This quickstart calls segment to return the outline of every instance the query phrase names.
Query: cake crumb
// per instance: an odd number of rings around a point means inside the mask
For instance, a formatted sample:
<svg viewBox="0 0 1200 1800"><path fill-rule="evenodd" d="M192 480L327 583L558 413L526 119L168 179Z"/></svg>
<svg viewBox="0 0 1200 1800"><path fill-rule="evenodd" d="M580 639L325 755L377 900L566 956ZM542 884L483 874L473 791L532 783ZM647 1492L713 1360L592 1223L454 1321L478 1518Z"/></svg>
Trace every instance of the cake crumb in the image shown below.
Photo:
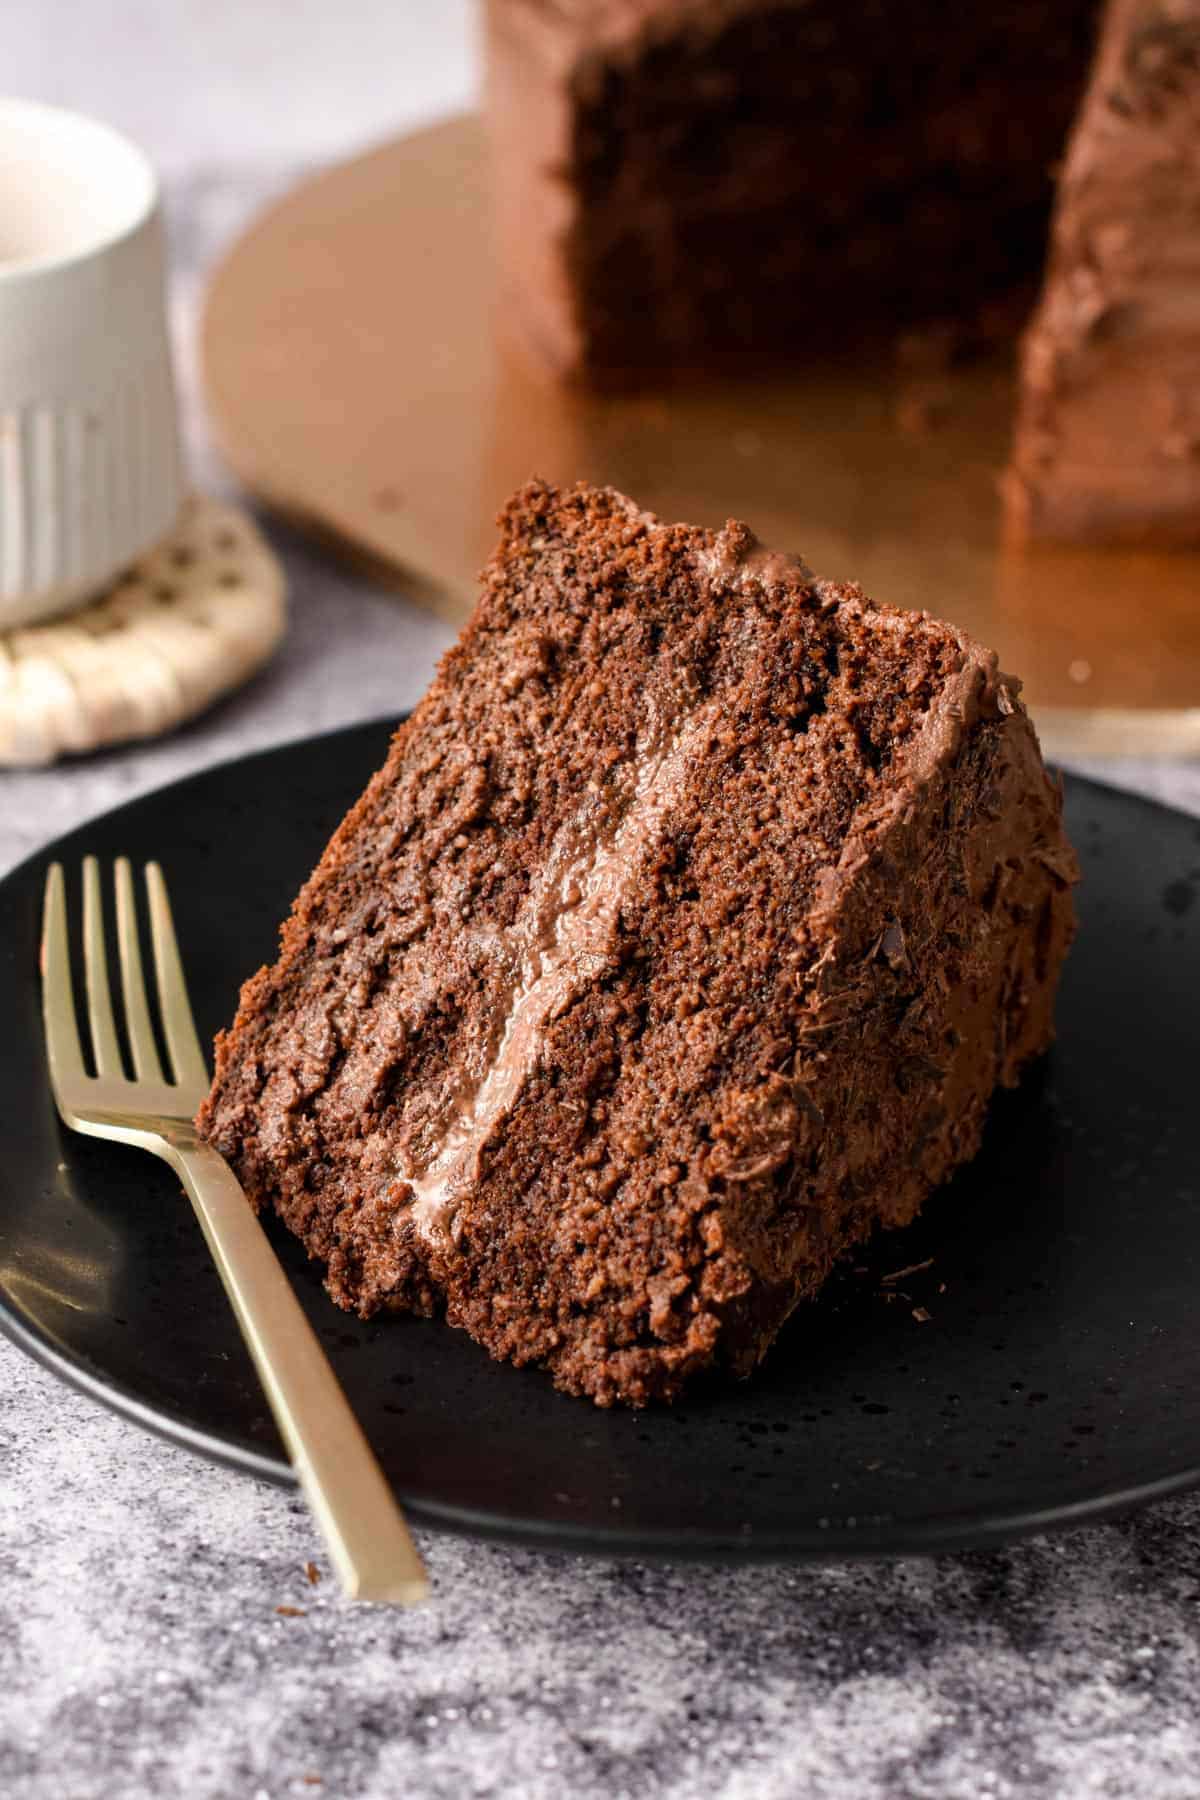
<svg viewBox="0 0 1200 1800"><path fill-rule="evenodd" d="M321 1581L321 1572L315 1563L310 1560L305 1563L304 1568L305 1575L310 1585L315 1587Z"/></svg>

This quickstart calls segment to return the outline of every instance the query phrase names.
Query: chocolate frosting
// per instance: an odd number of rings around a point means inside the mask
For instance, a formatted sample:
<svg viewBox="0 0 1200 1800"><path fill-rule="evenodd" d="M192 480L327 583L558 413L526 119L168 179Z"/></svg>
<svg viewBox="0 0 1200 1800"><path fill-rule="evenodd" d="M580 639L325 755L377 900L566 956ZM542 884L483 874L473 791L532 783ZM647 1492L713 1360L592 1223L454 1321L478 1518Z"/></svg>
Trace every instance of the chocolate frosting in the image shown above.
<svg viewBox="0 0 1200 1800"><path fill-rule="evenodd" d="M1020 410L1005 496L1013 535L1175 545L1200 544L1200 0L1110 0L1092 81L1061 172L1046 288L1022 349Z"/></svg>

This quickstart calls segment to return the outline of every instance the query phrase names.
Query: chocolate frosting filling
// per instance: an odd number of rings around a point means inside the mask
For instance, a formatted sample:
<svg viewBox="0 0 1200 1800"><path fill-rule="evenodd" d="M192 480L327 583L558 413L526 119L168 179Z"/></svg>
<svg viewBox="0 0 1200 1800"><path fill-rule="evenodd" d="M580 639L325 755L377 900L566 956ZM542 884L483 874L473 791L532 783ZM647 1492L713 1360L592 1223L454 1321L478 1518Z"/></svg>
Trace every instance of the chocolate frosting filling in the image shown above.
<svg viewBox="0 0 1200 1800"><path fill-rule="evenodd" d="M419 1173L400 1165L395 1175L412 1190L411 1217L420 1235L433 1245L454 1238L457 1203L475 1181L481 1149L513 1105L544 1051L544 1026L565 1011L582 986L602 973L608 959L614 926L631 875L659 838L694 757L702 756L718 712L711 702L681 720L656 719L639 744L635 756L605 794L591 798L560 829L545 866L508 940L514 975L493 1000L492 1051L484 1074L456 1090L436 1145Z"/></svg>

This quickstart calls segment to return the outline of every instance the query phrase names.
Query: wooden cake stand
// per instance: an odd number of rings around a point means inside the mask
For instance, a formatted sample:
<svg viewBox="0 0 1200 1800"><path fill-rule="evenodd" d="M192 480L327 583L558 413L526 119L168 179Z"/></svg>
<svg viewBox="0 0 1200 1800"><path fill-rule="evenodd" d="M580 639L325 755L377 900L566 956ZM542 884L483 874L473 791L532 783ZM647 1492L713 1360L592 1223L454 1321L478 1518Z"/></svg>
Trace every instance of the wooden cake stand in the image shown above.
<svg viewBox="0 0 1200 1800"><path fill-rule="evenodd" d="M205 313L203 355L215 430L235 470L255 493L458 621L472 605L477 571L494 545L494 515L508 493L531 475L612 483L664 518L717 526L736 515L773 546L800 551L822 575L858 580L876 599L946 615L998 650L1004 665L1020 673L1045 742L1056 753L1200 754L1200 555L1004 548L995 480L1006 459L1012 398L1010 369L993 364L930 378L887 363L836 366L820 361L764 382L697 386L670 395L599 400L553 385L499 342L489 262L485 153L477 120L463 117L358 157L307 182L261 217L216 272Z"/></svg>

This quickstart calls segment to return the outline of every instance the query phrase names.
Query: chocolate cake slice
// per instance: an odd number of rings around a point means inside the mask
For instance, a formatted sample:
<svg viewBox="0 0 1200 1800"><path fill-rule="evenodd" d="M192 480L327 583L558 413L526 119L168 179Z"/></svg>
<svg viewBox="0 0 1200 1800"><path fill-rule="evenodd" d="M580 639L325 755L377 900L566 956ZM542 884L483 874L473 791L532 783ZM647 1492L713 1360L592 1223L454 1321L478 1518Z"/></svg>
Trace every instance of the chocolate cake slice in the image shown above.
<svg viewBox="0 0 1200 1800"><path fill-rule="evenodd" d="M1200 0L1111 0L1096 69L1062 172L1045 293L1023 346L1020 408L1006 493L1010 526L1016 536L1175 546L1200 545Z"/></svg>
<svg viewBox="0 0 1200 1800"><path fill-rule="evenodd" d="M1006 0L994 5L949 7L941 0L868 5L859 0L487 0L487 103L505 315L517 336L556 372L602 384L660 380L666 370L740 370L874 332L890 341L900 329L932 323L971 326L998 309L1024 319L1042 274L1056 165L1088 75L1098 0Z"/></svg>
<svg viewBox="0 0 1200 1800"><path fill-rule="evenodd" d="M603 1404L670 1399L703 1368L753 1369L796 1304L816 1293L845 1247L912 1219L930 1190L977 1150L989 1097L1049 1044L1058 969L1072 933L1075 863L1028 716L993 655L929 615L895 612L760 547L745 524L712 531L662 524L613 491L532 484L511 501L475 614L297 900L276 963L247 982L235 1024L218 1039L216 1078L199 1127L231 1161L256 1206L272 1207L326 1266L332 1298L365 1317L385 1307L444 1313L499 1358L546 1364L558 1386Z"/></svg>

